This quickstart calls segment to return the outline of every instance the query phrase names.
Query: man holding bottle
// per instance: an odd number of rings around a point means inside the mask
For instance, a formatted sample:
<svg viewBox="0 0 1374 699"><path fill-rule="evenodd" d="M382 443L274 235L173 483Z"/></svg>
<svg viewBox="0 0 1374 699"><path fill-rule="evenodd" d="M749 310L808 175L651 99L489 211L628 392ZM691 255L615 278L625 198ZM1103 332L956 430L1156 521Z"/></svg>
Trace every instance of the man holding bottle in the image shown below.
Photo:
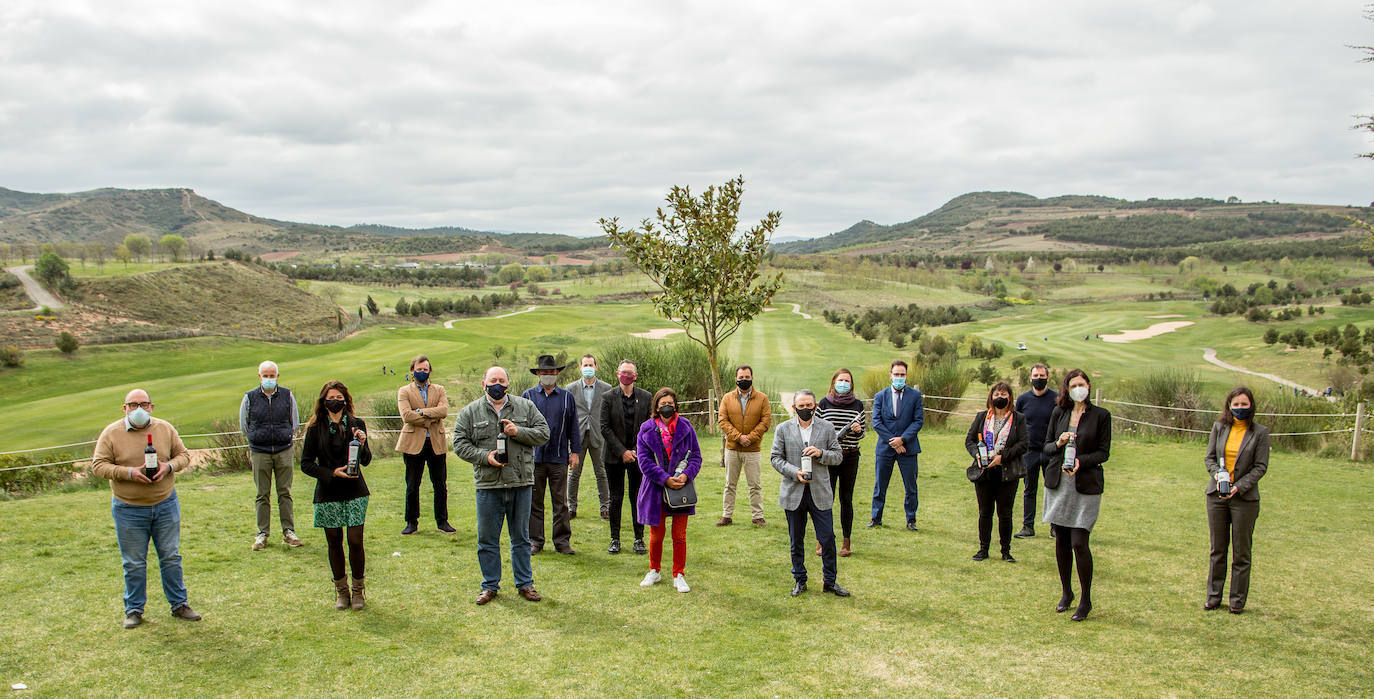
<svg viewBox="0 0 1374 699"><path fill-rule="evenodd" d="M269 359L258 366L259 385L246 392L241 402L239 413L240 429L248 445L251 468L256 489L255 507L257 532L251 548L255 551L266 548L269 533L271 509L270 497L275 478L277 502L284 543L291 547L298 547L303 544L294 531L294 509L291 489L293 481L294 458L293 439L299 427L299 416L294 396L290 390L278 385L279 367Z"/></svg>
<svg viewBox="0 0 1374 699"><path fill-rule="evenodd" d="M829 467L839 465L843 458L835 429L828 421L814 417L817 404L814 393L806 388L795 393L793 404L795 417L784 422L777 428L770 453L770 463L782 476L778 503L784 510L787 518L794 585L790 596L796 597L807 590L807 574L805 559L807 543L806 524L809 514L822 550L823 591L847 598L851 594L837 584L837 559L832 516L833 498L828 471Z"/></svg>
<svg viewBox="0 0 1374 699"><path fill-rule="evenodd" d="M518 592L527 600L535 602L543 599L534 588L530 555L529 524L534 476L534 447L544 445L549 437L549 425L532 402L522 397L508 395L509 377L503 368L495 366L488 369L483 378L483 396L471 402L459 412L455 423L452 443L456 455L473 465L476 493L478 540L477 556L483 579L476 604L485 605L497 596L501 575L500 537L503 523L509 528L512 567Z"/></svg>
<svg viewBox="0 0 1374 699"><path fill-rule="evenodd" d="M165 421L152 417L154 406L145 390L135 389L126 394L122 408L125 416L106 427L97 440L90 468L94 475L111 481L112 511L124 572L124 628L131 629L142 624L146 600L147 552L150 539L156 548L164 594L175 617L192 622L202 618L189 607L179 551L181 515L174 484L176 474L189 466L189 455L175 428Z"/></svg>

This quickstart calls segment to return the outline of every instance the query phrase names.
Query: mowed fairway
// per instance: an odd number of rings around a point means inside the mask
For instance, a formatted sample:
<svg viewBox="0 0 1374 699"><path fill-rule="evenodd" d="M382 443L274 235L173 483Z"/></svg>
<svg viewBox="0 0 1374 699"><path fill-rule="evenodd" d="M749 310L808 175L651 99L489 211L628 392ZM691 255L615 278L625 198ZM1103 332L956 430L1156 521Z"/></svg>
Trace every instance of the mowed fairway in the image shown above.
<svg viewBox="0 0 1374 699"><path fill-rule="evenodd" d="M971 485L963 478L962 434L951 431L923 433L920 532L863 529L872 483L870 437L859 482L855 556L839 562L839 580L855 594L845 601L820 593L820 561L808 552L812 590L793 600L784 520L776 502L779 475L765 467L766 528L715 527L723 476L709 438L700 486L704 504L688 529L690 594L637 586L648 566L645 556L605 554L607 530L590 505L574 523L575 558L546 552L535 557L535 579L546 600L534 605L513 594L508 561L501 596L485 608L471 604L479 585L470 470L449 456L453 537L432 530L428 491L422 492L421 534L403 538L401 468L394 458L369 466L368 608L361 612L335 612L321 533L310 527L312 479L296 474L296 516L307 547L251 552L253 487L248 474L186 477L177 481L183 510L182 550L191 602L206 618L194 625L169 617L151 558L147 623L134 631L120 629L122 580L107 491L86 490L0 503L0 582L8 601L0 609L0 681L26 684L40 696L76 694L163 695L706 695L1200 695L1233 693L1239 677L1254 694L1341 696L1368 694L1374 686L1373 612L1362 586L1374 573L1374 558L1365 542L1374 520L1363 496L1374 484L1369 467L1275 451L1263 488L1249 607L1244 615L1201 611L1207 548L1200 446L1119 441L1112 452L1101 519L1093 536L1096 572L1093 615L1083 624L1051 611L1059 591L1049 536L1013 543L1018 563L974 562L976 510ZM900 525L901 513L888 511L887 522Z"/></svg>

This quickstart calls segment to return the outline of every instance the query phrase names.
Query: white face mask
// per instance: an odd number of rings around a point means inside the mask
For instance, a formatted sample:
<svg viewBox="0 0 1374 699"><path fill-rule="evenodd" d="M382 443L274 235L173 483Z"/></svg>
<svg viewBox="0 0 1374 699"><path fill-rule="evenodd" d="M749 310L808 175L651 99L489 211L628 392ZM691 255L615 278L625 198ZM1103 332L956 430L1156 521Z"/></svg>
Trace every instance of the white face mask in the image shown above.
<svg viewBox="0 0 1374 699"><path fill-rule="evenodd" d="M1076 402L1081 402L1085 401L1089 394L1089 387L1079 386L1070 389L1069 394L1071 399Z"/></svg>
<svg viewBox="0 0 1374 699"><path fill-rule="evenodd" d="M150 413L139 407L127 414L127 418L130 424L137 428L145 427L150 421Z"/></svg>
<svg viewBox="0 0 1374 699"><path fill-rule="evenodd" d="M558 375L539 375L539 380L540 386L549 387L556 385L558 379Z"/></svg>

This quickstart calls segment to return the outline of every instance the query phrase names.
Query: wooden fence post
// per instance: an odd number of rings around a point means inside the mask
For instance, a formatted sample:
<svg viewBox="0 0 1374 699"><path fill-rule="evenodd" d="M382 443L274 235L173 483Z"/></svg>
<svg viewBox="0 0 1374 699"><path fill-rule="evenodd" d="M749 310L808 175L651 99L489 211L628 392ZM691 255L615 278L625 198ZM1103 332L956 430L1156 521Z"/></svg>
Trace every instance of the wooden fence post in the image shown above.
<svg viewBox="0 0 1374 699"><path fill-rule="evenodd" d="M1095 389L1095 393L1094 402L1096 404L1100 404L1101 398L1101 387Z"/></svg>
<svg viewBox="0 0 1374 699"><path fill-rule="evenodd" d="M1360 442L1361 432L1364 427L1365 402L1361 401L1357 406L1352 441L1351 460L1357 460Z"/></svg>

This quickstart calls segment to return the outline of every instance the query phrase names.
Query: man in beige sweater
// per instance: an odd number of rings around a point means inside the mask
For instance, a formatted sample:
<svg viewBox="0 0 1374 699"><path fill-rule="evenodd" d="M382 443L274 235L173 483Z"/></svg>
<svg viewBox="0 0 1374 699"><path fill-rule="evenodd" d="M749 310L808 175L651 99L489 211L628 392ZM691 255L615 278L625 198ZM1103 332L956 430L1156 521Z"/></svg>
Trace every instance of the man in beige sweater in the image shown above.
<svg viewBox="0 0 1374 699"><path fill-rule="evenodd" d="M202 619L188 604L179 551L180 510L174 487L175 473L185 470L189 463L189 455L176 430L170 424L151 415L154 406L145 390L134 389L125 396L123 407L124 417L106 427L98 438L91 464L92 474L111 481L112 510L125 576L125 629L141 625L146 600L147 556L149 541L156 547L164 593L174 616L189 621ZM151 439L155 451L156 472L150 477L145 474L145 452Z"/></svg>

